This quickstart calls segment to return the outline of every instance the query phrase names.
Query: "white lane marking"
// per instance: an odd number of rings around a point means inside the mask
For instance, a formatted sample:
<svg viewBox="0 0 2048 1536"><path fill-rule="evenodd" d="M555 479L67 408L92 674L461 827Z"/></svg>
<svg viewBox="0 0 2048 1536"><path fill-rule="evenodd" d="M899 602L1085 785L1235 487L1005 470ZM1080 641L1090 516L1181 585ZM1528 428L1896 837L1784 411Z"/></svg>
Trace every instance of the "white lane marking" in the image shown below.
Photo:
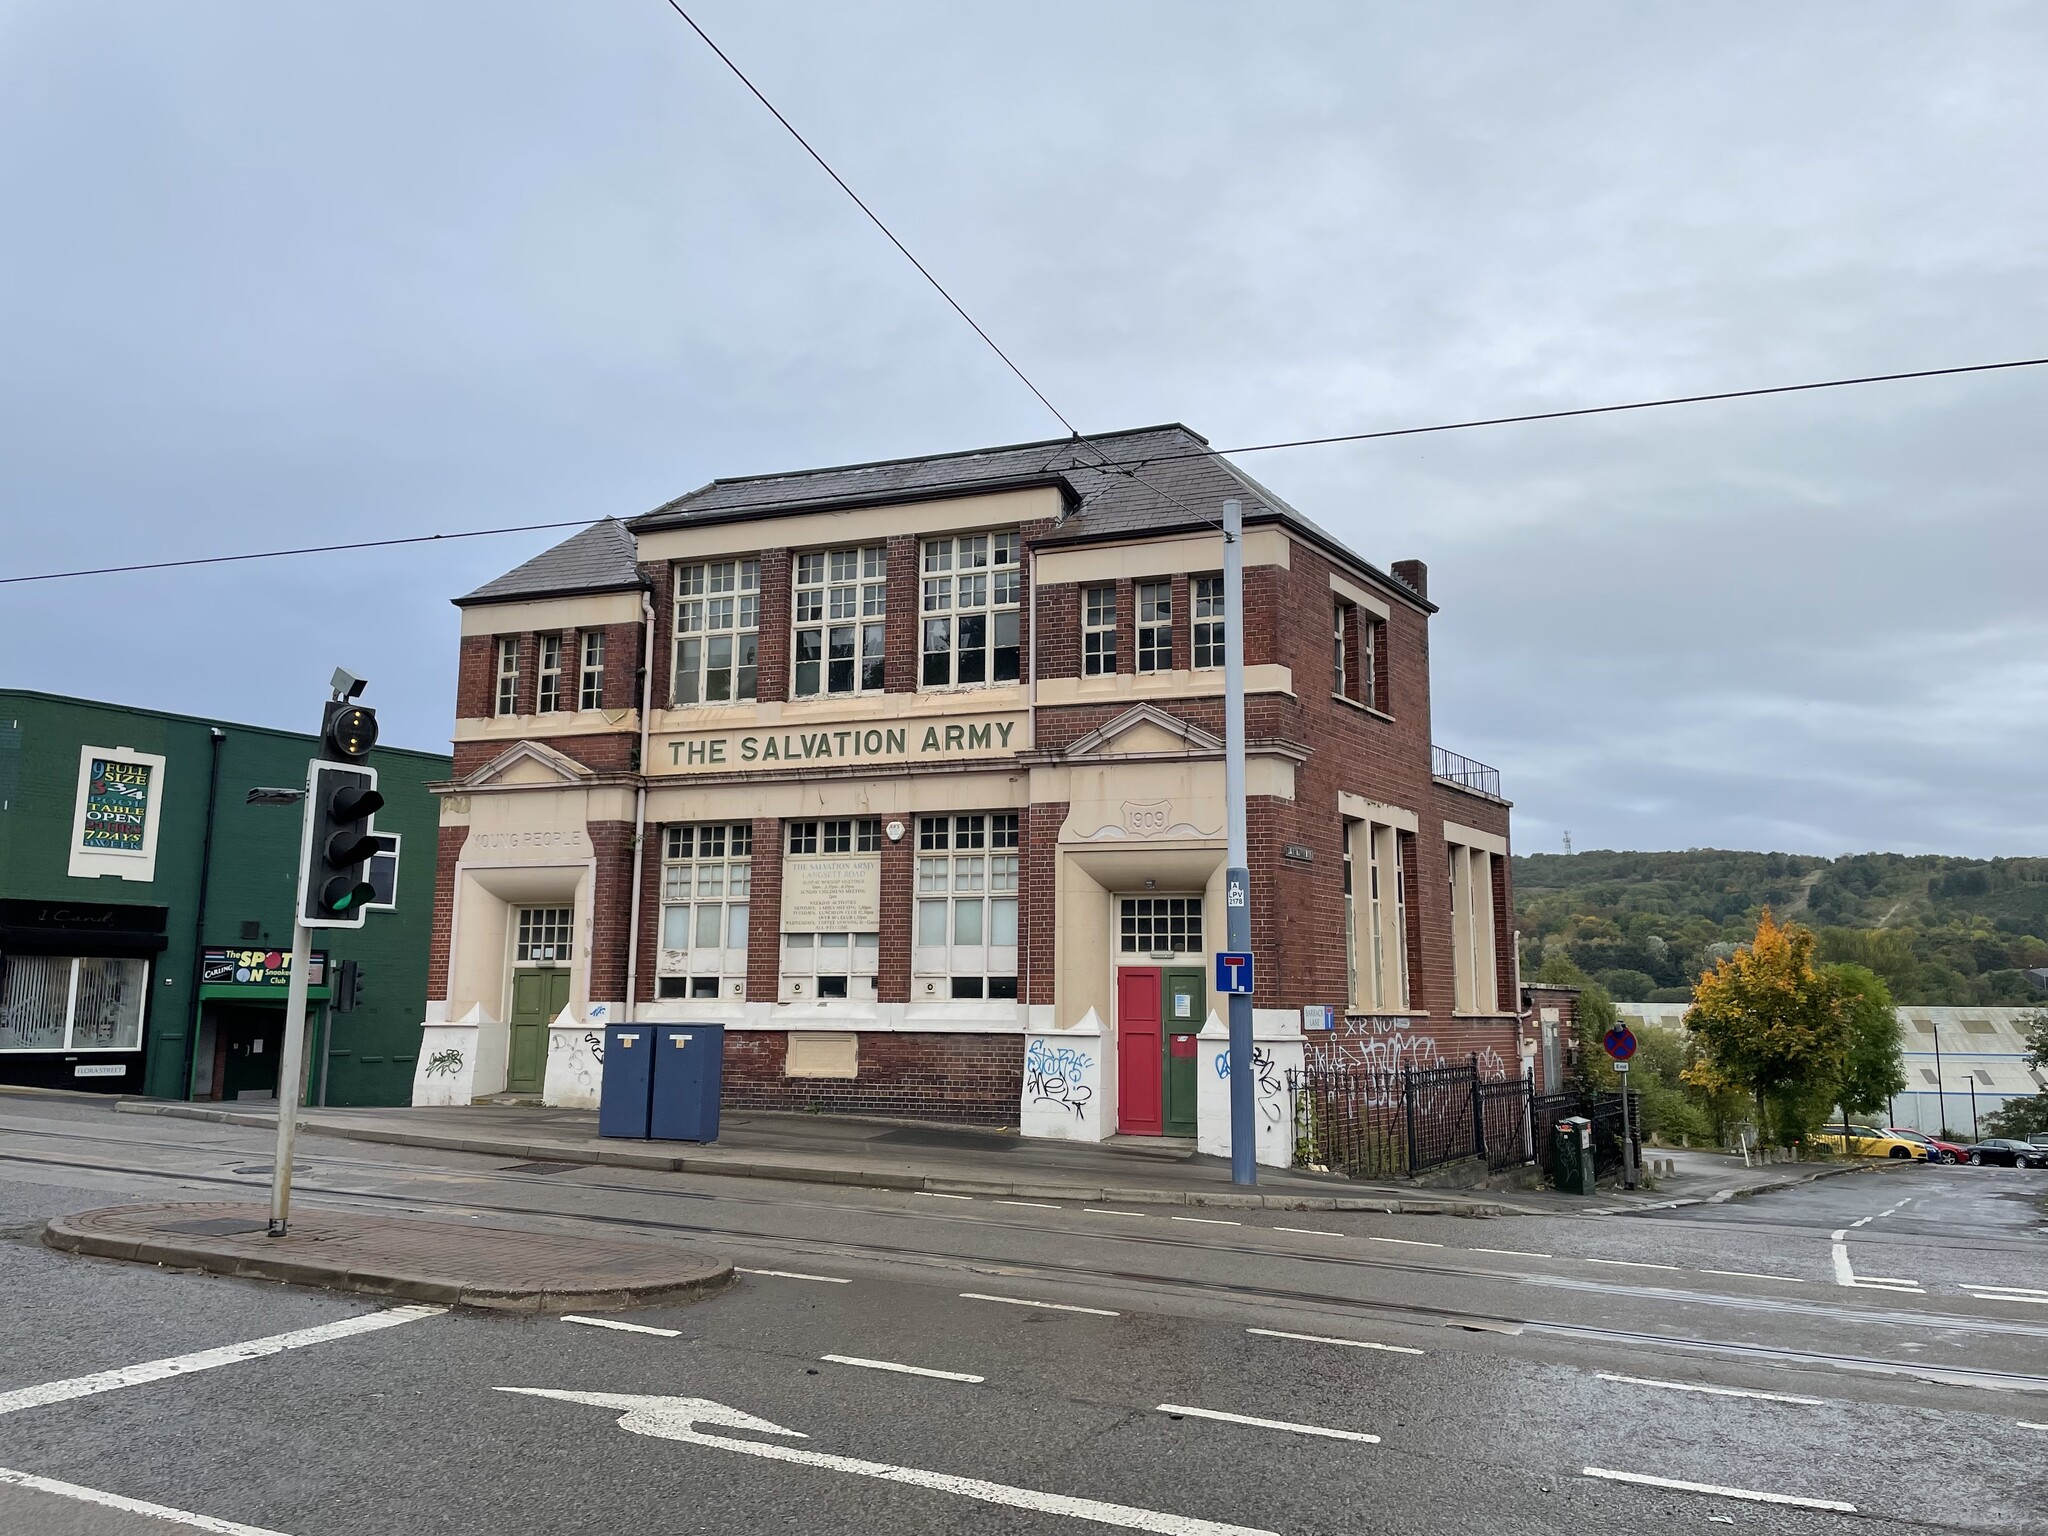
<svg viewBox="0 0 2048 1536"><path fill-rule="evenodd" d="M1596 1379L1618 1383L1720 1396L1742 1397L1800 1405L1825 1406L1824 1400L1801 1396L1693 1383L1688 1383L1607 1373L1596 1373Z"/></svg>
<svg viewBox="0 0 2048 1536"><path fill-rule="evenodd" d="M975 1197L964 1195L923 1190L913 1191L914 1194L929 1198L939 1198L952 1200L970 1201Z"/></svg>
<svg viewBox="0 0 2048 1536"><path fill-rule="evenodd" d="M1864 1226L1874 1218L1868 1215L1849 1223L1848 1229L1851 1230Z"/></svg>
<svg viewBox="0 0 2048 1536"><path fill-rule="evenodd" d="M960 1293L961 1299L972 1299L1033 1308L1055 1310L1107 1317L1116 1317L1122 1315L1116 1311L1072 1304L1063 1304L1044 1301L983 1293Z"/></svg>
<svg viewBox="0 0 2048 1536"><path fill-rule="evenodd" d="M707 1434L695 1428L700 1421L743 1428L756 1432L805 1438L797 1432L703 1399L576 1392L551 1389L500 1387L500 1391L623 1410L617 1424L631 1432L706 1446L771 1460L826 1469L934 1490L983 1502L1026 1509L1166 1536L1277 1536L1274 1532L1173 1514L808 1450L793 1446Z"/></svg>
<svg viewBox="0 0 2048 1536"><path fill-rule="evenodd" d="M1850 1283L1853 1287L1878 1289L1901 1294L1927 1294L1918 1282L1911 1280L1869 1276L1855 1278Z"/></svg>
<svg viewBox="0 0 2048 1536"><path fill-rule="evenodd" d="M1856 1512L1856 1505L1844 1502L1742 1489L1585 1466L1581 1475L1611 1481L1706 1494L1748 1501L1849 1513Z"/></svg>
<svg viewBox="0 0 2048 1536"><path fill-rule="evenodd" d="M1423 1349L1378 1342L1299 1333L1253 1327L1247 1327L1246 1332L1251 1335L1297 1341L1318 1343L1412 1355L1424 1355Z"/></svg>
<svg viewBox="0 0 2048 1536"><path fill-rule="evenodd" d="M274 1530L190 1512L10 1469L0 1468L0 1485L12 1485L132 1514L183 1525L219 1536L284 1536Z"/></svg>
<svg viewBox="0 0 2048 1536"><path fill-rule="evenodd" d="M1959 1282L1967 1290L2018 1296L2048 1298L2048 1290L1968 1282Z"/></svg>
<svg viewBox="0 0 2048 1536"><path fill-rule="evenodd" d="M1974 1299L1993 1300L2007 1302L2048 1305L2048 1296L1993 1292L1967 1287Z"/></svg>
<svg viewBox="0 0 2048 1536"><path fill-rule="evenodd" d="M559 1317L561 1322L626 1332L672 1338L680 1336L680 1330L670 1329L603 1318L570 1314Z"/></svg>
<svg viewBox="0 0 2048 1536"><path fill-rule="evenodd" d="M1762 1272L1732 1271L1716 1269L1702 1269L1700 1273L1726 1277L1756 1278L1794 1283L1806 1283L1805 1278Z"/></svg>
<svg viewBox="0 0 2048 1536"><path fill-rule="evenodd" d="M1312 1436L1375 1444L1380 1443L1380 1437L1371 1434L1187 1406L1161 1403L1155 1411L1177 1416L1188 1416L1234 1423Z"/></svg>
<svg viewBox="0 0 2048 1536"><path fill-rule="evenodd" d="M1367 1240L1380 1243L1437 1248L1442 1248L1444 1244L1437 1242L1401 1239L1381 1236L1368 1236Z"/></svg>
<svg viewBox="0 0 2048 1536"><path fill-rule="evenodd" d="M1538 1252L1517 1250L1506 1250L1490 1248L1474 1248L1467 1251L1478 1253L1506 1256L1532 1257L1542 1259L1550 1259L1555 1257L1551 1254Z"/></svg>
<svg viewBox="0 0 2048 1536"><path fill-rule="evenodd" d="M995 1201L994 1203L1017 1207L1052 1210L1061 1209L1057 1205L1048 1203L1005 1199Z"/></svg>
<svg viewBox="0 0 2048 1536"><path fill-rule="evenodd" d="M2028 1421L2016 1421L2019 1427L2023 1428L2039 1430L2048 1430L2048 1423L2039 1423Z"/></svg>
<svg viewBox="0 0 2048 1536"><path fill-rule="evenodd" d="M1629 1261L1609 1258L1591 1257L1584 1257L1584 1262L1621 1267L1633 1267L1658 1270L1677 1271L1681 1266L1641 1261Z"/></svg>
<svg viewBox="0 0 2048 1536"><path fill-rule="evenodd" d="M771 1269L744 1268L735 1266L739 1273L789 1279L824 1283L847 1284L850 1280L843 1277L833 1277L801 1272L794 1272Z"/></svg>
<svg viewBox="0 0 2048 1536"><path fill-rule="evenodd" d="M1201 1218L1175 1215L1168 1218L1174 1221L1188 1223L1218 1225L1235 1227L1242 1225L1241 1221L1210 1218Z"/></svg>
<svg viewBox="0 0 2048 1536"><path fill-rule="evenodd" d="M860 1357L853 1357L836 1354L824 1354L821 1359L830 1362L871 1369L976 1384L985 1381L984 1376L915 1366Z"/></svg>
<svg viewBox="0 0 2048 1536"><path fill-rule="evenodd" d="M1300 1235L1313 1235L1321 1237L1344 1237L1343 1233L1313 1229L1304 1229L1281 1226L1276 1226L1272 1230L1292 1233Z"/></svg>
<svg viewBox="0 0 2048 1536"><path fill-rule="evenodd" d="M225 1346L0 1393L0 1414L8 1413L161 1380L371 1332L442 1314L444 1307L417 1305L382 1310L325 1324Z"/></svg>
<svg viewBox="0 0 2048 1536"><path fill-rule="evenodd" d="M1155 1213L1136 1211L1124 1211L1104 1208L1083 1207L1084 1213L1137 1217L1149 1219L1157 1219Z"/></svg>

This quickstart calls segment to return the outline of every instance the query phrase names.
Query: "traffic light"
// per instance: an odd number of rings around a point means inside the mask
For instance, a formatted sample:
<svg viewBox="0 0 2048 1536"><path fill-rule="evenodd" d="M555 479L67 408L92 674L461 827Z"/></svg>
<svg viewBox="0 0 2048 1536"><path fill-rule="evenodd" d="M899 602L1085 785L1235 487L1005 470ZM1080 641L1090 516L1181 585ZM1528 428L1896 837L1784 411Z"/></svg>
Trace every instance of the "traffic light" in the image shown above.
<svg viewBox="0 0 2048 1536"><path fill-rule="evenodd" d="M385 845L373 832L373 816L384 805L374 769L321 761L313 764L313 776L306 817L306 843L300 897L300 921L307 927L361 927L376 890L368 878L368 860Z"/></svg>
<svg viewBox="0 0 2048 1536"><path fill-rule="evenodd" d="M322 739L329 755L344 762L359 762L366 757L377 741L378 731L375 710L344 699L329 701L324 707Z"/></svg>
<svg viewBox="0 0 2048 1536"><path fill-rule="evenodd" d="M353 959L344 959L338 963L332 985L330 997L330 1010L336 1014L351 1013L361 1007L363 980L359 962Z"/></svg>

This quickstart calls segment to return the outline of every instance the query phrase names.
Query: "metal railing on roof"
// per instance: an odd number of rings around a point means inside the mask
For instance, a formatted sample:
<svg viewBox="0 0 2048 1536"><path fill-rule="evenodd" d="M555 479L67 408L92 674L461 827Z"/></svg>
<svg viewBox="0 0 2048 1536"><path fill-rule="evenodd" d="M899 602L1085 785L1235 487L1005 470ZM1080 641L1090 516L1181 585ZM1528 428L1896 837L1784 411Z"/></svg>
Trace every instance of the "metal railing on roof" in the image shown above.
<svg viewBox="0 0 2048 1536"><path fill-rule="evenodd" d="M1439 780L1498 799L1502 798L1499 769L1450 751L1440 746L1432 745L1432 776Z"/></svg>

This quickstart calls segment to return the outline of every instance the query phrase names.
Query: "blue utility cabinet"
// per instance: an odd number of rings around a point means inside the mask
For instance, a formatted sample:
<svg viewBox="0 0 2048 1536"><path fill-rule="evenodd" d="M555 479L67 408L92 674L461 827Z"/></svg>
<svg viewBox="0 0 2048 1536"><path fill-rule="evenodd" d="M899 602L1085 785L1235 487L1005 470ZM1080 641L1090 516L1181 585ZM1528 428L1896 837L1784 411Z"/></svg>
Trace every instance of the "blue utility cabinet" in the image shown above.
<svg viewBox="0 0 2048 1536"><path fill-rule="evenodd" d="M649 1134L655 1139L709 1142L717 1140L722 1080L724 1026L717 1024L655 1025L652 1111Z"/></svg>
<svg viewBox="0 0 2048 1536"><path fill-rule="evenodd" d="M610 1025L605 1032L598 1126L600 1136L645 1139L649 1137L655 1028L647 1025Z"/></svg>

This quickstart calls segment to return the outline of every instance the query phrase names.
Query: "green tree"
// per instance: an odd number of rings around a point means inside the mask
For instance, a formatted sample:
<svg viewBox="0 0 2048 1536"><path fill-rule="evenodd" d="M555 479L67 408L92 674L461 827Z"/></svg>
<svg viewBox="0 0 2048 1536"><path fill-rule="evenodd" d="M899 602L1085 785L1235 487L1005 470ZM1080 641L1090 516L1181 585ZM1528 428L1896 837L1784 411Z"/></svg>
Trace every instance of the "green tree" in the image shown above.
<svg viewBox="0 0 2048 1536"><path fill-rule="evenodd" d="M1848 1115L1874 1115L1886 1108L1891 1098L1904 1090L1907 1084L1895 1005L1888 987L1879 976L1859 964L1823 966L1821 973L1841 1001L1850 1036L1846 1060L1834 1100Z"/></svg>
<svg viewBox="0 0 2048 1536"><path fill-rule="evenodd" d="M2028 1097L2011 1099L1987 1119L1985 1129L1989 1135L2023 1139L2032 1135L2048 1133L2048 1089ZM2029 1064L2038 1072L2048 1072L2048 1011L2037 1010L2019 1022L2028 1026Z"/></svg>
<svg viewBox="0 0 2048 1536"><path fill-rule="evenodd" d="M1733 1086L1752 1092L1763 1109L1768 1131L1781 1145L1793 1145L1817 1129L1842 1081L1850 1052L1851 1034L1844 999L1836 986L1813 967L1814 934L1797 924L1778 925L1767 909L1760 917L1752 943L1719 962L1699 983L1685 1022L1702 1049L1687 1073L1687 1081L1711 1095Z"/></svg>

